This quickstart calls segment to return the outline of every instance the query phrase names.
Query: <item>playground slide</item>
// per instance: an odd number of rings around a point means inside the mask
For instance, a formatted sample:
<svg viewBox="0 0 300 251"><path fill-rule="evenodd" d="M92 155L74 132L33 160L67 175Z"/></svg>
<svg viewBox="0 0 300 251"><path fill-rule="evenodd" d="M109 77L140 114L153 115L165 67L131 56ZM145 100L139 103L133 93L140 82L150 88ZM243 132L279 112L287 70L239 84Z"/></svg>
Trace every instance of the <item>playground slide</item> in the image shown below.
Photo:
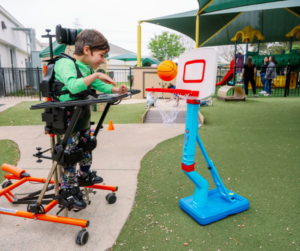
<svg viewBox="0 0 300 251"><path fill-rule="evenodd" d="M234 58L230 63L230 69L224 77L221 82L217 83L216 86L218 86L223 85L227 83L233 78L234 72Z"/></svg>

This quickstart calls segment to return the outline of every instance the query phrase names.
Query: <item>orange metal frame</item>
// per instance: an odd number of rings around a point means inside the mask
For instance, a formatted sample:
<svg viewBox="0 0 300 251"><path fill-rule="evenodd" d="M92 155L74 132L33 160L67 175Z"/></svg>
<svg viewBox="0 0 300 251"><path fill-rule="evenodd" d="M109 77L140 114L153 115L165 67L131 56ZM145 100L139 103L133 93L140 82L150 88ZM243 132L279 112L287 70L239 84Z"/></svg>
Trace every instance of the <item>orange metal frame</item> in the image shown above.
<svg viewBox="0 0 300 251"><path fill-rule="evenodd" d="M53 199L48 205L44 207L45 211L45 214L34 214L30 212L13 209L8 209L0 207L0 214L20 217L38 220L58 223L71 225L78 226L85 228L89 226L89 221L85 220L51 215L46 214L57 205L57 201ZM28 177L22 177L22 173L25 173L26 171L17 167L12 166L4 163L1 167L2 170L12 174L6 174L5 178L9 180L19 180L3 190L0 190L0 197L4 195L11 204L15 200L14 195L10 192L17 187L28 181L42 183L46 182L46 178ZM114 186L96 185L88 186L88 188L103 190L108 190L114 192L118 190L118 187ZM54 180L50 180L50 184L54 184Z"/></svg>

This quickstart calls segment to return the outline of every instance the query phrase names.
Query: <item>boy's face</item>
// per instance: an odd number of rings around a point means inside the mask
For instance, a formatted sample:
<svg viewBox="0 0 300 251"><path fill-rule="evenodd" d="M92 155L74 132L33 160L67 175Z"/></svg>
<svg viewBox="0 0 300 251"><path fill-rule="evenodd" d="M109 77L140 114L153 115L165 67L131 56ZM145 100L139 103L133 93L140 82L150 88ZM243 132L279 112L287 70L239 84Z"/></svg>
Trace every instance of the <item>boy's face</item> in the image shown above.
<svg viewBox="0 0 300 251"><path fill-rule="evenodd" d="M88 46L87 50L87 55L85 52L86 58L86 64L87 64L94 69L97 69L101 64L105 62L105 55L107 54L107 50L96 50L91 53L91 51Z"/></svg>

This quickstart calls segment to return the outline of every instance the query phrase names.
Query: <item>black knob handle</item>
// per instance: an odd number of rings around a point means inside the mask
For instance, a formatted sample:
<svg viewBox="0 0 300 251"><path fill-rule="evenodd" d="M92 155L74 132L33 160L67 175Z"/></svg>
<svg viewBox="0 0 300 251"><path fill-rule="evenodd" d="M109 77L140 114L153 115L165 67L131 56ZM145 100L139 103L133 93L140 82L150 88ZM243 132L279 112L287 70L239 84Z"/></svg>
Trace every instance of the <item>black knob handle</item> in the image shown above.
<svg viewBox="0 0 300 251"><path fill-rule="evenodd" d="M39 151L43 149L40 147L36 147L36 151L37 150Z"/></svg>
<svg viewBox="0 0 300 251"><path fill-rule="evenodd" d="M51 29L46 29L45 31L48 33L52 32L51 31Z"/></svg>

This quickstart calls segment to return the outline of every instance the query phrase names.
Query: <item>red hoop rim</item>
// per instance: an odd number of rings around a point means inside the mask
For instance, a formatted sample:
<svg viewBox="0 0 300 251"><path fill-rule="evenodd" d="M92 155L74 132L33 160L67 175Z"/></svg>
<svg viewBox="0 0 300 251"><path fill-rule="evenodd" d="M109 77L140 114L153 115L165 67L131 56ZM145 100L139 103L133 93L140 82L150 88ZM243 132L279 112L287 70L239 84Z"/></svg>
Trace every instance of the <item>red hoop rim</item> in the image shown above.
<svg viewBox="0 0 300 251"><path fill-rule="evenodd" d="M199 91L190 90L178 89L159 88L146 88L145 90L149 92L158 92L171 93L181 95L188 95L194 97L198 97L199 95Z"/></svg>

